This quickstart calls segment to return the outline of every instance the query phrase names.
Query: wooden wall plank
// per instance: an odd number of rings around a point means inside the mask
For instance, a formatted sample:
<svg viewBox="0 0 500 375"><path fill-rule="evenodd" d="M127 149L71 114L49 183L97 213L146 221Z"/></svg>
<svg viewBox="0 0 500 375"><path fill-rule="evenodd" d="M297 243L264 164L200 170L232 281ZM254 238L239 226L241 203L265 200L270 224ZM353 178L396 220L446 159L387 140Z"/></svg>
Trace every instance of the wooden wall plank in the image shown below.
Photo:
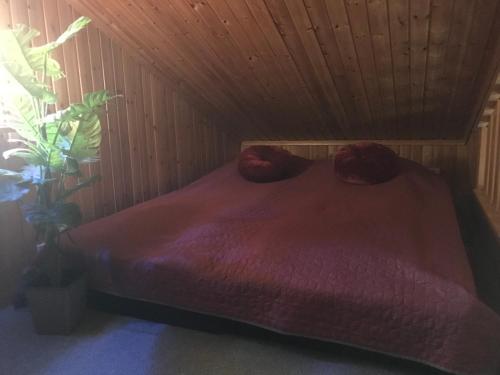
<svg viewBox="0 0 500 375"><path fill-rule="evenodd" d="M473 176L474 188L474 193L489 221L498 236L500 233L500 147L500 100L496 99L492 115L491 113L488 123L484 124L479 128L474 129L471 133L468 144L470 159L471 164L475 170Z"/></svg>
<svg viewBox="0 0 500 375"><path fill-rule="evenodd" d="M112 48L113 73L114 85L109 88L115 95L119 95L115 102L117 114L116 121L120 146L120 164L123 171L121 180L117 180L116 183L121 185L123 189L123 195L122 200L117 202L117 209L119 210L131 206L134 200L133 183L131 183L131 168L130 137L128 127L128 115L129 111L127 107L128 100L125 96L125 82L123 56L123 51L116 43L112 43L111 50Z"/></svg>
<svg viewBox="0 0 500 375"><path fill-rule="evenodd" d="M77 56L78 66L78 76L80 80L81 95L83 98L84 93L92 91L92 77L90 59L88 34L86 29L81 32L75 38ZM96 192L92 189L86 189L81 191L81 195L86 203L82 208L84 219L87 220L96 216ZM90 177L94 173L100 173L100 167L92 165L93 166L87 165L82 168L83 177L86 178Z"/></svg>
<svg viewBox="0 0 500 375"><path fill-rule="evenodd" d="M107 137L110 159L109 164L112 174L113 202L109 205L109 209L113 212L120 210L123 206L123 196L124 184L122 162L121 154L122 154L119 132L118 111L118 102L124 100L120 97L116 97L107 103L104 115L106 118L105 124L107 125ZM102 67L103 71L103 81L104 87L109 88L110 91L113 90L112 95L117 95L116 91L115 75L114 71L115 69L112 52L112 44L109 38L99 32Z"/></svg>

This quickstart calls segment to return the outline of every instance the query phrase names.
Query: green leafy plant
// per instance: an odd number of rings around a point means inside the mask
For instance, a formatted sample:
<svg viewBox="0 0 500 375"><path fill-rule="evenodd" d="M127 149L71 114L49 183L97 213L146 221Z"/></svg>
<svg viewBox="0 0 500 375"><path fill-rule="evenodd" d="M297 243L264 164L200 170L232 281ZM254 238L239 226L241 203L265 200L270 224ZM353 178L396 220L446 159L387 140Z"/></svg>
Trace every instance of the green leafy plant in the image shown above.
<svg viewBox="0 0 500 375"><path fill-rule="evenodd" d="M37 193L34 202L23 206L24 217L35 227L45 255L42 270L37 270L46 276L52 285L59 286L62 282L61 252L59 248L60 234L80 224L82 217L80 206L67 200L70 196L98 180L98 176L83 178L80 168L82 164L97 162L101 140L101 128L98 115L100 110L111 98L105 90L85 94L81 103L75 103L64 109L54 110L58 95L51 88L50 82L63 78L64 74L58 62L50 54L88 25L90 18L80 17L69 26L66 31L54 41L41 46L32 47L32 40L40 33L23 25L0 32L0 86L1 90L0 105L0 127L10 128L17 136L8 140L17 146L2 153L5 159L16 158L24 160L23 167L18 170L0 169L0 202L19 200L33 189Z"/></svg>

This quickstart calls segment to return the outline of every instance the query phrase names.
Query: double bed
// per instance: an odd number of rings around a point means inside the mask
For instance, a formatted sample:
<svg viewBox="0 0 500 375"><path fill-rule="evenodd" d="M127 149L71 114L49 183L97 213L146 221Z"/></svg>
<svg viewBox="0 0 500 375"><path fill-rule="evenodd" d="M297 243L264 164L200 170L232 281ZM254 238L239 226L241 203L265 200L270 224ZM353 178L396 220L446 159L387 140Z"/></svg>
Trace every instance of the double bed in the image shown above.
<svg viewBox="0 0 500 375"><path fill-rule="evenodd" d="M184 188L77 228L70 234L85 256L90 288L107 294L154 303L246 323L284 334L345 344L416 361L457 374L496 374L500 369L500 317L477 299L473 278L459 231L449 190L442 178L413 162L401 158L399 175L387 183L362 186L344 183L335 176L331 161L315 161L300 175L276 182L259 184L247 181L239 175L235 161L226 165Z"/></svg>

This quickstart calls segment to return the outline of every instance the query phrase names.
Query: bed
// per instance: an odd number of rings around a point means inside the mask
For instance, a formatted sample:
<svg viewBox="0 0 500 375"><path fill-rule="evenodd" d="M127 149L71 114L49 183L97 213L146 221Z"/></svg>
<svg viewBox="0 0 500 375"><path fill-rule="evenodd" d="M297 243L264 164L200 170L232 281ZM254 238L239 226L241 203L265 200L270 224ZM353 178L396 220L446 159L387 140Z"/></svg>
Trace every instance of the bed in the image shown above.
<svg viewBox="0 0 500 375"><path fill-rule="evenodd" d="M461 240L450 193L443 179L414 162L400 159L401 174L387 183L364 186L347 184L335 177L331 161L316 161L299 176L276 182L260 184L247 181L238 174L235 161L226 165L184 188L82 226L72 232L72 237L86 257L90 288L108 294L175 307L195 312L247 323L285 334L345 344L416 361L457 374L496 374L500 369L500 318L477 298L467 255Z"/></svg>

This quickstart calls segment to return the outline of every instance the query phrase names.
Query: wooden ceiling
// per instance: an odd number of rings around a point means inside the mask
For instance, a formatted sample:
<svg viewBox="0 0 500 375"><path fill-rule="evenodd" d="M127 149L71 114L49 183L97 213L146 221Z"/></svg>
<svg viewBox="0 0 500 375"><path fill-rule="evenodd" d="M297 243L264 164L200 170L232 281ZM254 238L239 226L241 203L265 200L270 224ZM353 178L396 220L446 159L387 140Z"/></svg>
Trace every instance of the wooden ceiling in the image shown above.
<svg viewBox="0 0 500 375"><path fill-rule="evenodd" d="M216 111L226 119L234 134L246 139L464 139L481 115L483 98L487 98L492 77L496 77L500 55L500 1L496 0L140 0L69 0L80 12L93 18L101 27L123 42L175 84L183 88L196 101Z"/></svg>

